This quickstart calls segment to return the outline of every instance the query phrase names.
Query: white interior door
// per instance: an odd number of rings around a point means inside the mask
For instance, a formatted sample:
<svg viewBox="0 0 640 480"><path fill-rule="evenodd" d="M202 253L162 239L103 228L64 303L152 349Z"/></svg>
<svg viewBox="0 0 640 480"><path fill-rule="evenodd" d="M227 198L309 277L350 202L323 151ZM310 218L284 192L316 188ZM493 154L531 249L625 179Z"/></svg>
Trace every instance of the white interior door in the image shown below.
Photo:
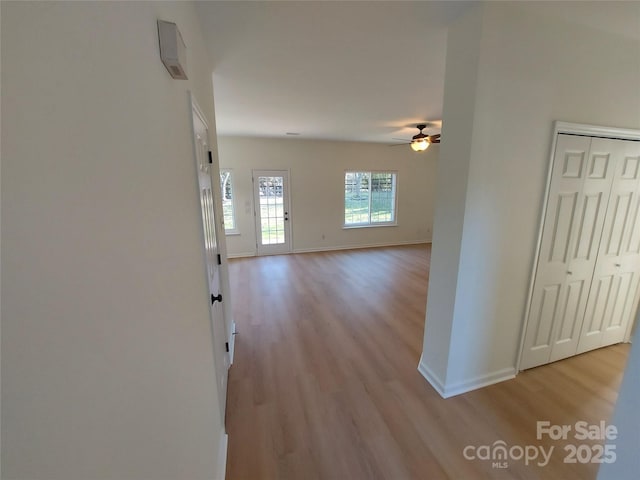
<svg viewBox="0 0 640 480"><path fill-rule="evenodd" d="M212 335L216 378L223 426L224 422L226 404L227 378L230 359L227 350L227 337L225 332L224 317L222 302L219 262L219 253L216 232L216 217L212 184L212 170L210 162L208 136L208 129L206 121L196 104L192 101L195 161L197 166L204 241L204 251L209 290L210 313L212 325ZM216 182L220 174L216 172Z"/></svg>
<svg viewBox="0 0 640 480"><path fill-rule="evenodd" d="M523 369L543 364L575 354L577 347L598 252L614 170L614 160L606 148L592 148L592 138L559 134L557 141L543 233L521 364Z"/></svg>
<svg viewBox="0 0 640 480"><path fill-rule="evenodd" d="M287 253L291 251L291 237L289 191L289 172L285 170L253 170L254 207L256 226L256 246L258 255L263 255Z"/></svg>
<svg viewBox="0 0 640 480"><path fill-rule="evenodd" d="M600 143L608 142L608 148L618 158L596 267L577 352L581 353L586 351L624 341L628 333L628 328L635 317L640 269L640 142L594 139Z"/></svg>

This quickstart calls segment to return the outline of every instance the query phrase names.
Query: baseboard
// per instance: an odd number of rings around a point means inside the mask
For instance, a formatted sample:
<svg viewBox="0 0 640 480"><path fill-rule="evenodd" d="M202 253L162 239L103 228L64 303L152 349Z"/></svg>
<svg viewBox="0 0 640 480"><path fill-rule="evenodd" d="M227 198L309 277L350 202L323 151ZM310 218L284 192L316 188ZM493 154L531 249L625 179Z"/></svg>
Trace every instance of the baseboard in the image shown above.
<svg viewBox="0 0 640 480"><path fill-rule="evenodd" d="M242 253L232 253L234 254L227 253L227 257L228 259L233 258L238 258L253 257L257 256L255 252L244 252L246 253L240 252Z"/></svg>
<svg viewBox="0 0 640 480"><path fill-rule="evenodd" d="M445 396L445 392L443 383L440 379L423 361L423 357L421 356L418 367L419 372L427 381L443 398L448 398Z"/></svg>
<svg viewBox="0 0 640 480"><path fill-rule="evenodd" d="M291 253L310 253L331 251L350 250L372 248L388 247L409 245L430 244L431 240L423 239L425 240L418 240L394 242L350 245L318 247L306 248L294 248ZM227 254L227 258L231 259L234 258L245 258L259 256L254 252L248 252L240 253Z"/></svg>
<svg viewBox="0 0 640 480"><path fill-rule="evenodd" d="M414 240L410 241L406 241L382 243L361 244L353 245L332 246L324 247L302 248L295 248L292 253L309 253L331 251L362 249L371 248L388 247L410 245L427 244L432 242L429 240Z"/></svg>
<svg viewBox="0 0 640 480"><path fill-rule="evenodd" d="M228 434L224 433L222 437L220 443L218 455L218 463L217 461L218 468L215 480L225 480L226 474L227 455L228 445Z"/></svg>
<svg viewBox="0 0 640 480"><path fill-rule="evenodd" d="M475 377L469 380L448 385L444 382L423 362L423 358L421 357L418 370L437 392L444 398L448 398L462 394L497 383L515 378L516 374L515 368L511 367L487 374Z"/></svg>
<svg viewBox="0 0 640 480"><path fill-rule="evenodd" d="M478 376L469 380L445 386L444 393L445 393L444 398L448 398L454 396L462 394L488 386L497 383L515 378L516 374L516 371L514 367L511 367L484 375Z"/></svg>

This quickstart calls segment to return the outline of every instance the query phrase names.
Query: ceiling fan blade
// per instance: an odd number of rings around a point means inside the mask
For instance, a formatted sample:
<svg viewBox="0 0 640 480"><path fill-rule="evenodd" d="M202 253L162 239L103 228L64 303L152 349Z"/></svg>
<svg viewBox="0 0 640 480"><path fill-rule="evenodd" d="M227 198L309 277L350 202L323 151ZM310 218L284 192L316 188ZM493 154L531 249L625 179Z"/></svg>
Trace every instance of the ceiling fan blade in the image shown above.
<svg viewBox="0 0 640 480"><path fill-rule="evenodd" d="M393 138L391 139L405 142L409 142L410 140L403 138Z"/></svg>
<svg viewBox="0 0 640 480"><path fill-rule="evenodd" d="M441 134L433 134L435 135L430 135L428 139L430 143L439 143L442 141L440 140Z"/></svg>

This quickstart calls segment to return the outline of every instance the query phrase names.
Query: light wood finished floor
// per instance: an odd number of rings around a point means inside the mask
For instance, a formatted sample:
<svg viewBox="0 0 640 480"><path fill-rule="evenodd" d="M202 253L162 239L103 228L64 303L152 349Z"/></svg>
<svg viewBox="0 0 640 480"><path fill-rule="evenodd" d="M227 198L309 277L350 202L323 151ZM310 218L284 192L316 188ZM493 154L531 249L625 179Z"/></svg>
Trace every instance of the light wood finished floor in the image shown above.
<svg viewBox="0 0 640 480"><path fill-rule="evenodd" d="M536 439L536 420L547 420L556 424L573 424L580 419L593 423L610 419L628 352L628 345L614 346L521 373L516 379L445 400L440 397L416 370L422 346L430 254L430 247L414 246L241 259L229 262L237 330L235 362L230 371L227 412L229 443L227 480L291 479L300 480L439 479L594 479L598 470L595 464L564 464L564 443ZM493 469L490 461L465 461L462 452L466 445L491 445L498 439L512 445L556 446L549 465L543 468L512 460L507 469Z"/></svg>

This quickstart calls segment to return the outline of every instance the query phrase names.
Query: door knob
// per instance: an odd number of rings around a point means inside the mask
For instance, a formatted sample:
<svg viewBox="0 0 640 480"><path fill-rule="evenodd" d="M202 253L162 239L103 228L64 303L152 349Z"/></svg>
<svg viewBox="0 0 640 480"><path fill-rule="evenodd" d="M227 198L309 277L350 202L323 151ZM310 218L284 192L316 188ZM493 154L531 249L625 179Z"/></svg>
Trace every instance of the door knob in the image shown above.
<svg viewBox="0 0 640 480"><path fill-rule="evenodd" d="M219 294L216 296L215 297L212 293L211 296L211 302L212 304L216 302L216 301L221 302L222 302L222 296L223 295Z"/></svg>

